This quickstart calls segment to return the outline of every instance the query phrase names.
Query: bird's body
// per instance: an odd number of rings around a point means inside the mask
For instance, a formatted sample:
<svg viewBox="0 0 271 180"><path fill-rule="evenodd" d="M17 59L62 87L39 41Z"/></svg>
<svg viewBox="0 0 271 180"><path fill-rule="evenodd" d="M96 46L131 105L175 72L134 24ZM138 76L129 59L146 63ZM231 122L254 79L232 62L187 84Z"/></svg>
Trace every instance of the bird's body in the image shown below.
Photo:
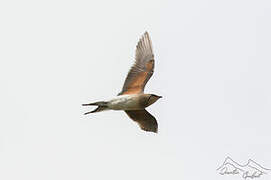
<svg viewBox="0 0 271 180"><path fill-rule="evenodd" d="M144 94L136 95L138 94L133 94L131 95L120 95L114 98L108 102L108 108L114 110L139 110L143 108L144 109L142 102L142 98L144 98Z"/></svg>
<svg viewBox="0 0 271 180"><path fill-rule="evenodd" d="M107 101L102 101L94 103L88 104L85 105L97 105L104 106L107 108L103 110L140 110L144 109L149 106L155 102L153 98L150 97L153 95L149 94L133 94L129 95L120 95L113 98Z"/></svg>
<svg viewBox="0 0 271 180"><path fill-rule="evenodd" d="M138 43L136 51L136 61L130 70L125 81L122 91L114 98L108 101L100 101L92 103L82 105L87 106L98 106L96 109L85 114L93 113L102 111L107 110L124 110L128 115L132 119L138 123L142 129L146 131L157 132L158 126L156 119L149 113L144 109L149 106L162 97L154 94L144 94L144 89L146 84L151 77L153 73L154 67L154 57L152 49L151 41L147 32L146 32L142 37Z"/></svg>

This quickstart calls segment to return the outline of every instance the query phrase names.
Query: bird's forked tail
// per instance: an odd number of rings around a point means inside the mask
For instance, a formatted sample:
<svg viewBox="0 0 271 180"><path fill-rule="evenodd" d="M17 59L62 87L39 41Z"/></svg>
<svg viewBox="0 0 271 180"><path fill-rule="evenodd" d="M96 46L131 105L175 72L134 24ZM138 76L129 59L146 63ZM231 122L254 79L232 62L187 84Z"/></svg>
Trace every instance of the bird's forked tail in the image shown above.
<svg viewBox="0 0 271 180"><path fill-rule="evenodd" d="M98 101L100 102L96 102L87 104L82 104L82 106L99 106L97 108L92 111L84 113L84 115L97 112L103 111L108 109L107 104L107 102L103 101Z"/></svg>

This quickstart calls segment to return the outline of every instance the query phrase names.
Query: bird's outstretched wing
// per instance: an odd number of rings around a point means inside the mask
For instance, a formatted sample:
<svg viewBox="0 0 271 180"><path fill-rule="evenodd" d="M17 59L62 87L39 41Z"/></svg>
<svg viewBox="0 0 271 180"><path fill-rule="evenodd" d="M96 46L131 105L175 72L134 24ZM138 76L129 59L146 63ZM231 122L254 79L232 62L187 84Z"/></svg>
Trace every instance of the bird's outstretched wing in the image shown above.
<svg viewBox="0 0 271 180"><path fill-rule="evenodd" d="M146 84L152 75L153 74L154 66L154 57L152 48L152 44L149 36L147 32L145 32L138 43L136 49L136 58L135 63L131 68L127 76L122 90L119 94L119 95L128 94L135 94L142 93Z"/></svg>
<svg viewBox="0 0 271 180"><path fill-rule="evenodd" d="M157 133L158 127L157 121L156 121L155 117L152 116L149 112L144 109L145 110L133 110L125 111L130 118L138 123L141 129L145 131L148 131Z"/></svg>

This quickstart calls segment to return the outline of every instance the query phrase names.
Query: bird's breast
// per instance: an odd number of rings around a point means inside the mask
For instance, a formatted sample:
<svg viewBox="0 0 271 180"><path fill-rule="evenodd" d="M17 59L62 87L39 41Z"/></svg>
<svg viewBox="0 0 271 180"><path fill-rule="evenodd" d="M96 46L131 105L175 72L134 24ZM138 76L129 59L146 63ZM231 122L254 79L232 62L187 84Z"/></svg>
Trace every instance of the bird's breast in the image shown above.
<svg viewBox="0 0 271 180"><path fill-rule="evenodd" d="M117 97L109 101L108 106L110 109L117 110L136 110L143 109L140 107L139 100L139 99L137 95L120 95L122 96L117 96Z"/></svg>

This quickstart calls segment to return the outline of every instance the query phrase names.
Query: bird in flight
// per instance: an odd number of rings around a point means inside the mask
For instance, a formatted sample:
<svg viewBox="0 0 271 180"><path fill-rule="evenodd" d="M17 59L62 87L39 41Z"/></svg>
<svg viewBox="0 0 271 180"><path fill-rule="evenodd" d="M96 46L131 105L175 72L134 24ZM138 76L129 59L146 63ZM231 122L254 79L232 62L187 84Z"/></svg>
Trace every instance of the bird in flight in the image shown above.
<svg viewBox="0 0 271 180"><path fill-rule="evenodd" d="M146 84L153 74L154 68L154 56L153 52L152 45L148 32L145 32L139 41L136 47L135 62L128 73L121 92L114 98L108 101L100 101L92 103L84 104L82 106L98 106L95 110L85 113L86 114L98 112L106 110L124 110L131 119L138 123L141 129L145 131L153 132L157 133L158 125L155 117L150 114L145 108L156 102L159 98L163 97L153 94L145 94L144 89Z"/></svg>

